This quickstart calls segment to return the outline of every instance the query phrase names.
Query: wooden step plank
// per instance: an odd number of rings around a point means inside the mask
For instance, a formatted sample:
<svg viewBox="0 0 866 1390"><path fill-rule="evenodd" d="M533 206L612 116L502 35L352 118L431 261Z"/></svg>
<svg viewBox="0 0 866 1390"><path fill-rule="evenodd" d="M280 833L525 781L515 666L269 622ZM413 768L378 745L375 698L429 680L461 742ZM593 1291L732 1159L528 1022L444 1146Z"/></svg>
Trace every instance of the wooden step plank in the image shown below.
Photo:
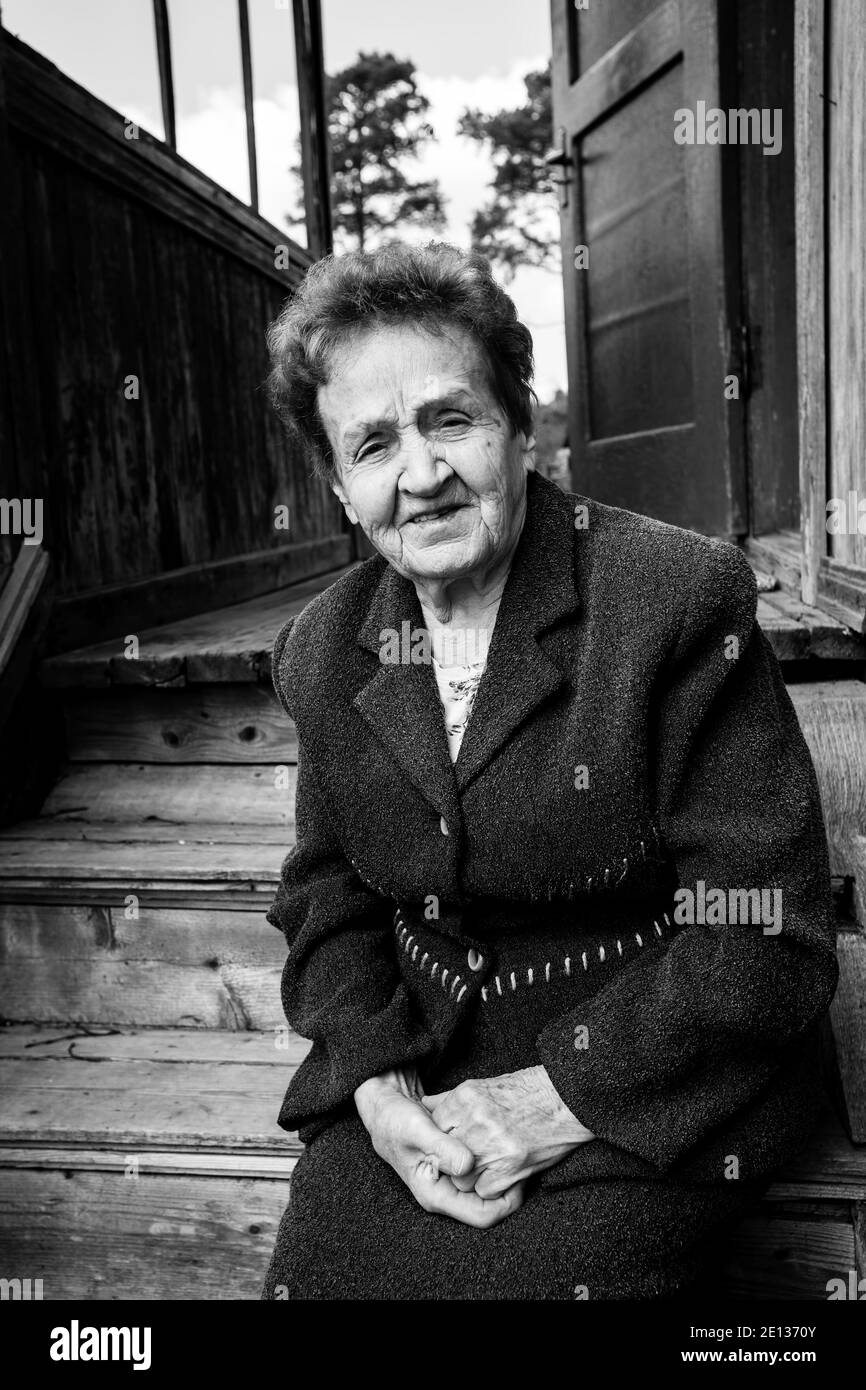
<svg viewBox="0 0 866 1390"><path fill-rule="evenodd" d="M222 911L211 909L175 911L144 906L129 917L124 909L86 905L59 905L0 903L0 960L25 962L47 958L78 961L111 959L146 960L212 968L228 964L277 969L285 962L286 948L284 936L267 922L264 913Z"/></svg>
<svg viewBox="0 0 866 1390"><path fill-rule="evenodd" d="M208 910L176 911L140 906L135 917L126 916L129 909L63 904L0 904L0 988L6 1020L57 1024L70 1020L85 1024L129 1026L275 1029L283 1025L280 985L286 953L283 935L265 921L264 905L259 913Z"/></svg>
<svg viewBox="0 0 866 1390"><path fill-rule="evenodd" d="M23 1111L26 1104L34 1104L47 1093L56 1093L56 1108L66 1107L66 1097L79 1094L93 1096L95 1106L100 1105L100 1092L115 1094L129 1089L139 1098L150 1097L152 1105L162 1104L169 1118L175 1113L176 1104L182 1104L195 1134L196 1112L186 1107L186 1101L204 1103L210 1096L223 1097L230 1109L237 1097L263 1096L265 1104L259 1112L260 1122L254 1132L270 1134L275 1114L267 1108L275 1096L279 1102L290 1077L308 1047L295 1038L293 1056L284 1051L285 1066L279 1067L274 1047L274 1064L269 1067L257 1062L254 1074L246 1062L222 1061L218 1063L135 1059L80 1054L21 1058L5 1057L2 1064L2 1090L10 1110L4 1114L4 1139L9 1139L15 1127L33 1128ZM113 1112L104 1109L105 1133L110 1135L115 1123ZM69 1128L69 1116L63 1122Z"/></svg>
<svg viewBox="0 0 866 1390"><path fill-rule="evenodd" d="M162 626L148 628L134 634L138 639L138 658L130 661L124 654L125 633L112 640L50 658L39 668L43 683L53 687L97 687L111 685L157 686L210 682L256 683L270 677L270 655L276 635L287 618L300 612L315 595L325 590L345 571L345 567L271 594Z"/></svg>
<svg viewBox="0 0 866 1390"><path fill-rule="evenodd" d="M8 1146L132 1150L214 1149L223 1152L298 1153L298 1147L275 1124L286 1085L309 1045L291 1034L282 1034L286 1047L276 1047L277 1034L271 1036L272 1063L249 1062L241 1049L226 1061L226 1038L221 1039L218 1060L184 1058L180 1035L175 1031L173 1052L159 1051L157 1037L150 1057L116 1055L109 1037L90 1051L76 1038L39 1046L26 1056L5 1056L0 1065L0 1088L3 1100L3 1143Z"/></svg>
<svg viewBox="0 0 866 1390"><path fill-rule="evenodd" d="M722 1282L725 1296L750 1300L826 1300L828 1282L855 1268L854 1230L851 1221L801 1221L759 1218L748 1218L738 1223L726 1251Z"/></svg>
<svg viewBox="0 0 866 1390"><path fill-rule="evenodd" d="M849 858L850 870L854 879L853 894L855 918L862 929L866 932L866 834L853 834L849 841Z"/></svg>
<svg viewBox="0 0 866 1390"><path fill-rule="evenodd" d="M64 704L69 759L73 761L99 762L210 763L297 763L297 736L294 723L288 719L271 688L250 684L226 684L161 690L130 688L70 692Z"/></svg>
<svg viewBox="0 0 866 1390"><path fill-rule="evenodd" d="M837 952L839 967L839 982L830 1010L838 1069L844 1100L849 1133L854 1142L866 1144L866 932L858 931L838 935Z"/></svg>
<svg viewBox="0 0 866 1390"><path fill-rule="evenodd" d="M59 840L111 844L162 843L220 845L270 844L283 847L287 851L295 844L295 831L292 825L271 824L230 825L224 822L197 821L192 823L152 821L119 821L103 823L82 821L72 818L53 821L39 818L19 822L0 831L0 862L5 842L18 840L35 841Z"/></svg>
<svg viewBox="0 0 866 1390"><path fill-rule="evenodd" d="M230 911L265 912L273 901L275 882L226 884L195 881L174 881L160 885L136 885L134 892L140 907L146 907L196 911L208 908ZM0 902L51 905L85 905L123 907L131 896L122 888L98 879L93 882L80 879L76 881L0 878Z"/></svg>
<svg viewBox="0 0 866 1390"><path fill-rule="evenodd" d="M0 1061L5 1058L38 1060L45 1056L87 1060L140 1061L155 1063L216 1066L223 1063L284 1068L299 1061L309 1044L284 1026L278 1039L272 1031L227 1032L164 1028L86 1029L70 1025L64 1027L10 1026L0 1029Z"/></svg>
<svg viewBox="0 0 866 1390"><path fill-rule="evenodd" d="M160 822L191 823L197 820L247 825L271 824L287 828L293 827L297 768L292 764L196 765L192 767L147 763L68 764L64 768L42 809L42 819L93 822Z"/></svg>
<svg viewBox="0 0 866 1390"><path fill-rule="evenodd" d="M862 660L866 652L863 640L838 620L819 610L804 604L800 599L782 590L762 594L758 607L767 615L766 624L759 611L758 620L768 635L792 623L804 633L797 659L816 658L830 660ZM777 644L773 642L778 659L790 659L781 655Z"/></svg>
<svg viewBox="0 0 866 1390"><path fill-rule="evenodd" d="M145 1174L135 1181L119 1173L5 1170L0 1191L0 1227L6 1267L43 1279L44 1300L66 1299L96 1301L259 1299L289 1189L287 1181Z"/></svg>
<svg viewBox="0 0 866 1390"><path fill-rule="evenodd" d="M127 1152L107 1149L89 1150L85 1149L27 1148L7 1147L0 1144L0 1169L23 1169L35 1171L100 1172L120 1174L126 1177L152 1175L162 1175L287 1180L297 1161L298 1153L274 1154L239 1154L177 1150L162 1152L149 1150L132 1156Z"/></svg>
<svg viewBox="0 0 866 1390"><path fill-rule="evenodd" d="M125 1060L213 1066L223 1062L267 1066L283 1066L287 1049L308 1045L285 1026L281 1031L284 1035L278 1044L272 1031L226 1032L207 1032L190 1028L162 1029L130 1027L122 1029L70 1026L11 1025L0 1028L0 1063L6 1058L37 1061L46 1056L76 1060Z"/></svg>
<svg viewBox="0 0 866 1390"><path fill-rule="evenodd" d="M228 964L211 969L149 961L48 959L40 960L6 959L0 962L0 989L5 1019L19 1022L62 1023L69 1020L82 1024L223 1029L267 1028L278 1025L281 1016L279 967L268 969Z"/></svg>
<svg viewBox="0 0 866 1390"><path fill-rule="evenodd" d="M14 887L49 879L57 886L89 883L122 887L128 893L147 888L184 888L194 891L197 886L206 884L213 890L229 891L236 885L249 884L251 888L266 890L277 883L283 855L279 845L236 844L113 843L75 839L18 840L0 835L0 889L7 902Z"/></svg>
<svg viewBox="0 0 866 1390"><path fill-rule="evenodd" d="M866 833L866 684L853 680L792 684L788 689L815 764L829 840L831 873L851 875L848 844L851 834Z"/></svg>
<svg viewBox="0 0 866 1390"><path fill-rule="evenodd" d="M809 636L807 629L800 623L788 616L783 615L771 607L768 601L772 595L761 593L758 598L756 615L758 623L768 640L776 656L779 661L799 661L805 658L808 650Z"/></svg>

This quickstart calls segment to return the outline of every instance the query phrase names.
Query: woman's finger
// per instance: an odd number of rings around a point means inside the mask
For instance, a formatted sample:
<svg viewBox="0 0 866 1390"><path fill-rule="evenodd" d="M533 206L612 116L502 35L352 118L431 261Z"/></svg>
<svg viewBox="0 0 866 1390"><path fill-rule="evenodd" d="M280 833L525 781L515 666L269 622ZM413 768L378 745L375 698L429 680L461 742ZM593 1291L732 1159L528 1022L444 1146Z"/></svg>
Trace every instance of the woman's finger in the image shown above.
<svg viewBox="0 0 866 1390"><path fill-rule="evenodd" d="M515 1184L499 1197L484 1200L474 1192L460 1192L444 1174L437 1181L429 1183L424 1194L427 1209L450 1217L475 1228L486 1229L497 1224L518 1209L523 1199L523 1184Z"/></svg>
<svg viewBox="0 0 866 1390"><path fill-rule="evenodd" d="M434 1155L441 1171L451 1174L460 1175L467 1173L475 1166L475 1156L467 1145L455 1136L444 1133L433 1118L420 1107L412 1106L410 1111L401 1112L399 1127L395 1126L394 1137L401 1148L412 1151L417 1155Z"/></svg>
<svg viewBox="0 0 866 1390"><path fill-rule="evenodd" d="M456 1177L466 1175L475 1167L476 1161L475 1156L468 1146L455 1136L444 1133L431 1123L431 1127L435 1132L430 1138L427 1144L428 1152L436 1157L441 1171Z"/></svg>

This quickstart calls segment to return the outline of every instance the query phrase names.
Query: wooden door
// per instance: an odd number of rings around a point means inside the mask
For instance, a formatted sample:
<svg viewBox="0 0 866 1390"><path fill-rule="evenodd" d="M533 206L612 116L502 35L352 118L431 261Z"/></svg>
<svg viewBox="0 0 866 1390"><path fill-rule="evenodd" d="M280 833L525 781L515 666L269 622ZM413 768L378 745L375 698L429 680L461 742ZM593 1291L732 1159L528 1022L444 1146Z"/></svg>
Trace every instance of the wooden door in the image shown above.
<svg viewBox="0 0 866 1390"><path fill-rule="evenodd" d="M621 0L616 4L552 0L554 122L563 155L562 224L573 486L600 500L711 534L734 535L747 530L741 423L746 384L735 317L739 272L723 217L736 229L735 148L674 141L678 109L722 106L716 0Z"/></svg>

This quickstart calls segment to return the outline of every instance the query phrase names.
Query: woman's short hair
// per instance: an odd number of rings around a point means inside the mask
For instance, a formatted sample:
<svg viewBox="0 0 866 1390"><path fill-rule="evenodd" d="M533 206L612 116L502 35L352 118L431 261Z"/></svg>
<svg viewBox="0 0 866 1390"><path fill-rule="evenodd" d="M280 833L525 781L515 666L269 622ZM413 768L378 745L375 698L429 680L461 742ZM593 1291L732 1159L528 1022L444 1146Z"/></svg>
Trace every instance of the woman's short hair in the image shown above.
<svg viewBox="0 0 866 1390"><path fill-rule="evenodd" d="M420 248L392 242L378 250L326 257L312 266L299 288L267 331L271 368L268 383L275 408L288 431L310 457L317 474L331 480L336 464L317 407L317 389L328 381L333 355L343 340L355 331L382 325L413 323L436 333L451 325L464 329L475 339L487 363L492 391L515 432L531 433L533 416L533 351L531 333L519 320L512 300L496 282L486 258L444 243L431 243Z"/></svg>

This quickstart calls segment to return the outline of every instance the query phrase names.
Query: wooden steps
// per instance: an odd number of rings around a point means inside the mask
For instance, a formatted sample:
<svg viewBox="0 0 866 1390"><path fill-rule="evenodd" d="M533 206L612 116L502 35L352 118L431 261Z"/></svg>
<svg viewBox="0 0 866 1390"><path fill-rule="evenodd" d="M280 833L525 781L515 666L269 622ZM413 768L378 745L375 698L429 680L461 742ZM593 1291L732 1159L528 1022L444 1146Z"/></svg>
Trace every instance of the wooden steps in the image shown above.
<svg viewBox="0 0 866 1390"><path fill-rule="evenodd" d="M0 1033L0 1065L5 1123L0 1149L0 1212L7 1263L45 1281L45 1298L257 1298L300 1146L274 1124L281 1097L308 1044L283 1028L265 1032L127 1029L97 1032L76 1029L14 1027ZM866 1148L855 1149L828 1116L807 1151L771 1188L764 1203L742 1222L719 1277L727 1294L738 1297L826 1298L826 1281L856 1266L852 1227L841 1219L839 1208L866 1200Z"/></svg>
<svg viewBox="0 0 866 1390"><path fill-rule="evenodd" d="M299 1147L275 1125L282 1094L308 1045L286 1029L278 993L286 943L265 920L294 831L297 738L270 688L270 652L281 623L336 577L336 572L260 599L138 634L138 660L127 660L122 638L51 658L42 668L43 684L63 709L67 759L38 816L0 831L0 988L8 1027L0 1032L0 1085L5 1123L0 1143L0 1242L4 1264L45 1279L45 1298L257 1298ZM726 1259L726 1290L743 1297L825 1298L826 1280L857 1266L856 1222L866 1200L866 1156L829 1120L805 1156L776 1182L765 1203L743 1222ZM865 686L848 681L834 686L790 686L830 803L851 809L862 805L858 782L840 772L839 723L857 730ZM817 626L772 595L762 596L760 617L782 659L807 659L825 642ZM829 632L833 656L842 639Z"/></svg>
<svg viewBox="0 0 866 1390"><path fill-rule="evenodd" d="M127 635L52 657L41 664L42 683L54 688L94 688L122 685L180 688L189 685L269 682L272 641L287 618L300 612L310 599L333 583L350 565L267 595L162 626L151 627L134 634L138 640L138 659L126 657Z"/></svg>
<svg viewBox="0 0 866 1390"><path fill-rule="evenodd" d="M256 1299L259 1295L300 1146L277 1127L275 1119L285 1087L308 1045L283 1029L267 1033L175 1030L86 1033L66 1027L51 1029L10 1028L0 1034L0 1063L4 1127L0 1150L0 1216L4 1269L25 1269L44 1281L45 1299Z"/></svg>

